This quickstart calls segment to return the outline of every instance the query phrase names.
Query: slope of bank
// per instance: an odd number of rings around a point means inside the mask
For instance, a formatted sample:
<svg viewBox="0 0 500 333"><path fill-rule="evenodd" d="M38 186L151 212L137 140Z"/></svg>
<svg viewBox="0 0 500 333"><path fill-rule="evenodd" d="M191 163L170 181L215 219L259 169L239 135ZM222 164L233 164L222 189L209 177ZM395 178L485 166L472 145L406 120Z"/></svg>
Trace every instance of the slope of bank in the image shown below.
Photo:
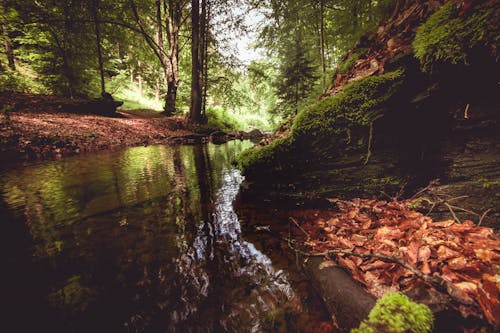
<svg viewBox="0 0 500 333"><path fill-rule="evenodd" d="M434 187L440 200L454 199L453 205L467 209L458 211L459 218L477 219L488 210L484 224L498 227L500 199L497 194L500 189L499 100L497 77L499 72L497 47L500 36L497 28L500 9L493 1L421 1L406 3L399 13L379 27L376 33L370 33L363 37L355 48L348 53L338 68L330 90L315 103L300 111L290 126L281 130L266 144L243 154L238 161L246 176L251 197L280 198L287 197L298 200L313 198L371 196L382 193L411 195L434 179L440 179L440 186ZM433 213L449 214L449 209L440 205Z"/></svg>

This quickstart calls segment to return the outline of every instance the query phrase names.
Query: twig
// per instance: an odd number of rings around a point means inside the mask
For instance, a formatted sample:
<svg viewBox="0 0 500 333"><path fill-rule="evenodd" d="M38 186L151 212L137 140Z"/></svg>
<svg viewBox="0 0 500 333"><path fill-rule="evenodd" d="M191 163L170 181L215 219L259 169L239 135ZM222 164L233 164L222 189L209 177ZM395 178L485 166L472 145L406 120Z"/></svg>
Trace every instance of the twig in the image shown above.
<svg viewBox="0 0 500 333"><path fill-rule="evenodd" d="M296 225L305 235L307 238L307 240L310 240L310 236L299 224L293 217L289 217L289 221L290 221Z"/></svg>
<svg viewBox="0 0 500 333"><path fill-rule="evenodd" d="M478 225L479 227L482 223L482 222L486 216L491 210L491 209L492 208L488 209L484 212L483 213L480 218L479 223L478 221Z"/></svg>
<svg viewBox="0 0 500 333"><path fill-rule="evenodd" d="M453 210L453 209L447 202L443 202L444 204L448 209L452 215L454 219L457 223L461 223L460 219L458 219L458 218Z"/></svg>
<svg viewBox="0 0 500 333"><path fill-rule="evenodd" d="M373 122L370 123L369 134L369 138L367 152L366 158L364 164L365 165L367 164L372 154L371 150L372 146L373 136Z"/></svg>
<svg viewBox="0 0 500 333"><path fill-rule="evenodd" d="M481 215L477 213L467 209L453 205L448 205L451 207L455 209L461 210L461 211L469 213L476 216L480 216Z"/></svg>

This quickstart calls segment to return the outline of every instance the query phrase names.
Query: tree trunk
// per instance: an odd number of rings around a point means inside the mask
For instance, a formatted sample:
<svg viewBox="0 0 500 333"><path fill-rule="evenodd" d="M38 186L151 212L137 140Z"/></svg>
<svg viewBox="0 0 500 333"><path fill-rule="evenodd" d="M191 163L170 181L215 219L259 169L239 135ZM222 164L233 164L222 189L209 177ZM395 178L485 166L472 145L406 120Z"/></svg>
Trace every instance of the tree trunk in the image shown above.
<svg viewBox="0 0 500 333"><path fill-rule="evenodd" d="M141 61L138 61L138 65L137 74L138 84L139 94L142 98L143 94L143 85L142 74Z"/></svg>
<svg viewBox="0 0 500 333"><path fill-rule="evenodd" d="M179 37L179 29L182 12L182 7L179 0L168 0L168 15L166 15L167 34L169 43L168 63L167 92L165 106L165 113L168 115L172 115L176 110L176 98L179 81L179 68L178 63L179 45L178 41Z"/></svg>
<svg viewBox="0 0 500 333"><path fill-rule="evenodd" d="M320 54L320 63L321 67L322 83L322 87L324 92L327 87L326 84L326 73L325 52L325 34L324 29L325 31L324 16L324 1L326 0L320 0Z"/></svg>
<svg viewBox="0 0 500 333"><path fill-rule="evenodd" d="M2 21L1 26L2 24L2 30L4 37L4 44L6 56L8 61L8 65L12 70L16 70L15 61L15 60L11 43L8 33L8 29L6 23Z"/></svg>
<svg viewBox="0 0 500 333"><path fill-rule="evenodd" d="M207 122L206 110L208 91L208 47L210 35L210 4L209 0L207 0L206 8L206 12L205 16L206 16L204 27L203 26L204 31L203 35L204 39L203 44L203 57L202 55L203 63L203 77L202 84L203 84L202 88L203 92L202 97L202 107L201 114L203 122Z"/></svg>
<svg viewBox="0 0 500 333"><path fill-rule="evenodd" d="M94 23L95 32L97 49L98 61L99 70L100 74L101 86L101 96L104 97L106 96L105 83L104 73L104 69L102 53L101 38L99 25L98 8L99 5L98 0L92 0L92 12Z"/></svg>
<svg viewBox="0 0 500 333"><path fill-rule="evenodd" d="M200 80L202 69L200 65L200 25L199 0L191 0L192 10L191 14L192 18L192 40L191 47L192 67L191 80L192 78L191 87L191 103L189 117L189 121L193 123L200 123L201 119L201 106L202 98Z"/></svg>

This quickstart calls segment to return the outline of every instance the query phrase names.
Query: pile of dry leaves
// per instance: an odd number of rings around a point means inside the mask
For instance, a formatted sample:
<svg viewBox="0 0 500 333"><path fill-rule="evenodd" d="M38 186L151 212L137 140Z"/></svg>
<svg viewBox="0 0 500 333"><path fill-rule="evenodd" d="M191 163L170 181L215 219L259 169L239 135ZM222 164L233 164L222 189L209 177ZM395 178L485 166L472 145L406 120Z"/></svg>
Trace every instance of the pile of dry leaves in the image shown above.
<svg viewBox="0 0 500 333"><path fill-rule="evenodd" d="M436 303L445 303L447 307L459 311L464 318L471 316L487 321L495 328L500 328L500 237L490 228L475 226L470 220L460 224L452 220L435 222L430 218L408 208L412 201L384 201L355 199L351 201L335 201L341 211L337 212L323 212L297 218L304 221L296 234L309 249L311 253L322 254L329 258L325 265L337 265L343 267L373 295L378 297L390 290L399 290L407 292L416 289L424 289L433 297L423 301L436 309Z"/></svg>

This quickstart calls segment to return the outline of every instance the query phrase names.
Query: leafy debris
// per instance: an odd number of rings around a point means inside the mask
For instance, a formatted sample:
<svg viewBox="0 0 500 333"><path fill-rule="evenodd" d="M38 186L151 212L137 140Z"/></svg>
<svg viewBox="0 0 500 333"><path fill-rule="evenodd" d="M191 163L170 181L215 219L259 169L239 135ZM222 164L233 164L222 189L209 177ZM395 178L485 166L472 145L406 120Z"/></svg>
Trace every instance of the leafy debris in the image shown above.
<svg viewBox="0 0 500 333"><path fill-rule="evenodd" d="M403 291L410 294L419 294L420 289L426 290L425 294L433 296L419 300L434 309L442 310L446 308L458 311L464 318L473 317L483 320L498 329L500 324L500 237L490 228L475 226L472 221L457 222L453 220L434 221L429 217L408 208L414 203L410 200L400 201L381 201L373 199L354 199L350 201L333 200L338 205L339 211L302 212L293 220L304 221L294 235L310 250L310 254L324 254L329 262L345 269L373 295L379 297L390 291Z"/></svg>

